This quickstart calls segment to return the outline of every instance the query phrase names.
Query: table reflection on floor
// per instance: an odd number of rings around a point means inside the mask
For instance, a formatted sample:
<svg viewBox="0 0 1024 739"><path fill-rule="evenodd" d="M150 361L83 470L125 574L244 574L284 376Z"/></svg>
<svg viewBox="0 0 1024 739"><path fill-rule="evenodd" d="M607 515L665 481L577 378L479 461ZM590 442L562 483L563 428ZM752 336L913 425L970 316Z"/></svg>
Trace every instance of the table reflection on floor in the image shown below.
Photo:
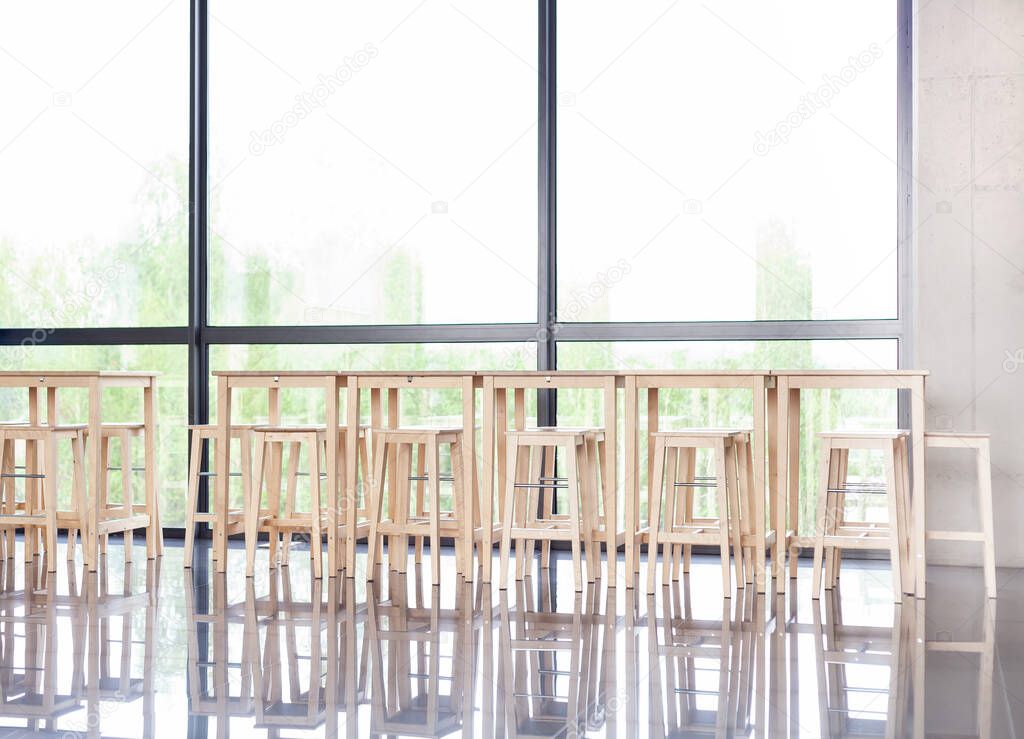
<svg viewBox="0 0 1024 739"><path fill-rule="evenodd" d="M170 546L163 561L127 565L113 543L106 570L90 575L73 562L47 575L43 562L0 561L0 735L162 737L336 737L693 737L1013 736L1022 711L1019 699L1021 586L1013 572L1003 572L1000 601L984 601L980 576L972 570L932 568L928 602L889 603L888 570L871 563L845 565L839 589L812 602L805 572L789 596L757 595L751 590L722 599L718 561L696 557L690 572L653 595L597 582L574 594L570 562L554 555L551 567L505 590L453 581L431 588L429 572L410 561L407 573L384 573L369 585L346 579L315 581L303 556L275 572L264 570L254 579L214 574L202 551L193 570L182 570L179 549ZM244 553L231 549L229 573L241 571Z"/></svg>

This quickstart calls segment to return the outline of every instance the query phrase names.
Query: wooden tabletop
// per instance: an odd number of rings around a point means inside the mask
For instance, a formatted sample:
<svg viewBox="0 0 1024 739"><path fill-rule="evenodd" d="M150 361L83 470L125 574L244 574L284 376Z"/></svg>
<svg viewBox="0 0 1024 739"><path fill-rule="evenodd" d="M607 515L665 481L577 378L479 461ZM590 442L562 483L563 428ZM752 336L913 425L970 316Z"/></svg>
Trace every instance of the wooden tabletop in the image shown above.
<svg viewBox="0 0 1024 739"><path fill-rule="evenodd" d="M294 370L215 370L210 373L214 376L243 376L255 377L278 376L338 376L355 375L371 377L417 376L452 376L534 377L581 376L585 377L628 376L742 376L761 375L768 376L787 375L828 376L832 375L871 376L883 375L928 376L929 370L905 369L778 369L774 370L758 369L648 369L629 369L490 370ZM137 373L116 371L50 372L19 372L3 371L0 375L50 374L55 375L106 375L156 375L160 373Z"/></svg>
<svg viewBox="0 0 1024 739"><path fill-rule="evenodd" d="M48 376L57 377L154 377L160 376L162 372L148 371L110 370L27 370L19 371L5 370L0 372L0 377L20 377L25 376L44 377Z"/></svg>

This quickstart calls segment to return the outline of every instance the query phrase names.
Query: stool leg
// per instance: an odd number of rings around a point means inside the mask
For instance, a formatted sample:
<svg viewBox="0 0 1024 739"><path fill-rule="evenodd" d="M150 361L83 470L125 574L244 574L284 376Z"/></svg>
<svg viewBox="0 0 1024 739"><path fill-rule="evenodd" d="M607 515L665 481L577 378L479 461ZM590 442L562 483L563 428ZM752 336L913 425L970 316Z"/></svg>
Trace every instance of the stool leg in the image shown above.
<svg viewBox="0 0 1024 739"><path fill-rule="evenodd" d="M198 504L198 495L201 466L201 450L203 442L198 431L192 430L191 436L186 515L184 549L184 568L192 568L196 519L196 515ZM69 547L72 543L69 533Z"/></svg>
<svg viewBox="0 0 1024 739"><path fill-rule="evenodd" d="M44 446L46 476L43 482L43 506L46 520L45 527L45 539L44 552L47 563L46 572L56 572L57 532L57 497L58 479L57 446L55 437L51 436Z"/></svg>
<svg viewBox="0 0 1024 739"><path fill-rule="evenodd" d="M39 479L25 478L25 499L24 506L26 514L35 514L39 498L37 490ZM32 562L35 555L37 532L35 527L26 525L23 529L24 547L24 560L27 564ZM37 442L25 441L25 470L27 474L32 475L39 474Z"/></svg>
<svg viewBox="0 0 1024 739"><path fill-rule="evenodd" d="M416 503L415 514L419 519L425 515L425 498L426 480L422 479L426 476L426 446L419 443L416 447L416 476L417 476L415 497ZM419 566L422 561L422 554L424 537L416 536L414 543L414 563Z"/></svg>
<svg viewBox="0 0 1024 739"><path fill-rule="evenodd" d="M517 466L515 477L516 481L525 479L529 482L533 482L530 477L531 463L534 454L538 453L537 448L525 447L525 455L521 450L517 455ZM516 520L518 529L526 529L535 511L533 495L533 489L525 488L525 501L521 502ZM526 541L521 535L516 537L515 543L516 549L516 580L521 581L524 576L524 568Z"/></svg>
<svg viewBox="0 0 1024 739"><path fill-rule="evenodd" d="M908 441L906 437L900 437L895 441L896 455L896 478L899 489L897 497L898 513L900 517L898 530L900 541L901 551L903 555L902 568L904 592L913 594L913 579L911 575L914 571L911 555L911 532L912 526L910 512L910 491Z"/></svg>
<svg viewBox="0 0 1024 739"><path fill-rule="evenodd" d="M826 502L826 510L824 520L824 533L826 537L836 535L843 517L843 512L845 505L845 497L843 493L833 492L827 493ZM828 485L828 490L837 490L845 488L848 449L839 448L832 450L832 456L830 461ZM824 558L823 565L825 589L833 589L836 583L835 570L835 563L839 553L839 548L835 546L827 546L824 550Z"/></svg>
<svg viewBox="0 0 1024 739"><path fill-rule="evenodd" d="M837 493L832 502L834 513L830 518L833 531L837 530L845 521L845 493ZM845 489L848 477L848 471L849 449L843 449L840 454L839 469L836 476L837 488ZM832 550L830 581L834 589L838 584L842 558L842 549L837 547Z"/></svg>
<svg viewBox="0 0 1024 739"><path fill-rule="evenodd" d="M674 528L677 505L676 473L678 468L679 447L670 447L666 451L664 468L666 472L665 489L664 528L667 533L674 533ZM678 545L667 543L662 546L662 583L664 587L670 584L672 575L674 553Z"/></svg>
<svg viewBox="0 0 1024 739"><path fill-rule="evenodd" d="M248 506L248 502L253 494L253 464L252 433L248 431L242 431L239 436L239 458L241 469L241 486L242 490L241 517L244 529L245 512ZM159 506L158 499L155 505Z"/></svg>
<svg viewBox="0 0 1024 739"><path fill-rule="evenodd" d="M616 520L618 516L617 501L613 500L611 496L617 495L617 485L609 485L606 472L607 461L606 456L607 452L606 441L602 440L596 443L597 453L596 457L597 475L600 486L600 494L601 508L600 521L605 531L606 573L611 583L611 573L617 568L613 565L617 560L618 522L612 519L612 513L614 512ZM600 564L600 546L598 545L598 560Z"/></svg>
<svg viewBox="0 0 1024 739"><path fill-rule="evenodd" d="M526 524L527 528L538 528L542 517L538 512L538 507L544 505L541 509L543 516L550 518L552 509L544 504L550 501L549 488L538 488L527 488ZM540 485L543 472L544 449L536 447L530 447L530 467L529 480L531 484ZM518 566L522 567L525 563L526 575L532 574L535 545L535 539L527 539L524 548L525 552L523 560Z"/></svg>
<svg viewBox="0 0 1024 739"><path fill-rule="evenodd" d="M320 446L317 434L313 433L307 437L309 453L309 467L311 522L310 544L313 563L314 577L319 580L323 574L323 551L321 469ZM330 488L329 480L326 487ZM319 644L319 639L315 639L316 643ZM319 603L318 599L314 602Z"/></svg>
<svg viewBox="0 0 1024 739"><path fill-rule="evenodd" d="M550 480L556 476L556 447L545 448L541 473ZM552 487L544 487L542 491L542 509L544 517L550 518L555 515L554 509L556 497L556 489ZM541 556L540 569L547 570L550 566L551 540L546 539L541 541Z"/></svg>
<svg viewBox="0 0 1024 739"><path fill-rule="evenodd" d="M369 582L375 580L375 571L378 558L381 554L378 530L382 512L384 483L384 476L386 471L384 445L380 440L376 440L374 444L375 449L372 475L370 480L371 486L369 517L370 526L368 536L366 578Z"/></svg>
<svg viewBox="0 0 1024 739"><path fill-rule="evenodd" d="M348 504L356 506L356 519L357 526L360 519L370 522L371 493L367 486L369 483L367 479L372 471L369 460L367 440L365 436L357 441L360 468L363 470L363 478L361 486L357 481L357 489L352 492L352 499L348 500ZM362 508L358 507L358 500L361 494L362 500ZM346 562L344 566L354 568L354 562L350 564ZM356 537L356 530L350 533L351 537ZM378 552L378 561L380 558L380 552Z"/></svg>
<svg viewBox="0 0 1024 739"><path fill-rule="evenodd" d="M255 434L256 448L253 469L254 478L250 498L244 502L244 535L246 551L246 577L253 577L255 556L258 533L258 522L262 500L262 490L264 478L266 442L263 434Z"/></svg>
<svg viewBox="0 0 1024 739"><path fill-rule="evenodd" d="M657 559L662 501L664 490L665 464L665 446L663 440L659 437L655 441L652 478L649 485L649 516L647 566L647 593L651 595L655 594L655 570Z"/></svg>
<svg viewBox="0 0 1024 739"><path fill-rule="evenodd" d="M124 516L134 516L134 503L132 479L133 474L132 465L131 436L125 429L118 433L120 445L123 505ZM126 564L132 562L134 533L131 528L122 532L125 560Z"/></svg>
<svg viewBox="0 0 1024 739"><path fill-rule="evenodd" d="M899 491L896 480L896 469L894 445L888 445L885 450L885 458L884 462L886 479L887 498L889 514L891 568L893 579L893 589L895 602L901 602L903 593L902 569L902 554L901 535L899 523L900 519L898 499Z"/></svg>
<svg viewBox="0 0 1024 739"><path fill-rule="evenodd" d="M977 469L979 502L979 511L984 538L983 545L983 559L986 594L988 598L997 598L997 593L995 565L991 473L989 439L984 439L975 452Z"/></svg>
<svg viewBox="0 0 1024 739"><path fill-rule="evenodd" d="M471 511L467 511L463 503L465 492L464 470L462 456L463 450L461 441L457 441L450 445L451 452L453 481L453 508L455 512L455 526L454 531L456 558L461 561L458 571L467 577L473 574L473 540L466 542L463 531L464 516L471 515Z"/></svg>
<svg viewBox="0 0 1024 739"><path fill-rule="evenodd" d="M812 598L816 600L820 598L820 594L825 532L827 524L827 508L832 465L832 450L828 439L822 439L818 483L817 513L815 521L815 538L812 573Z"/></svg>
<svg viewBox="0 0 1024 739"><path fill-rule="evenodd" d="M679 480L679 471L681 464L681 460L685 453L682 448L671 448L666 451L666 489L663 513L666 530L674 532L682 517L682 505L685 501L685 492L680 493L680 489L675 485ZM678 579L680 569L682 550L682 544L671 543L663 546L663 573L662 582L666 585Z"/></svg>
<svg viewBox="0 0 1024 739"><path fill-rule="evenodd" d="M110 471L109 467L110 453L110 437L105 437L101 435L99 442L101 446L101 455L102 477L103 483L100 490L98 491L96 504L100 514L99 518L102 519L107 509L109 499L108 497L110 482ZM99 540L99 550L101 555L106 556L109 542L109 534L104 534Z"/></svg>
<svg viewBox="0 0 1024 739"><path fill-rule="evenodd" d="M720 511L720 516L724 512L732 539L733 561L737 588L741 588L745 585L744 572L744 562L740 523L740 507L738 473L738 462L735 442L724 447L726 466L726 496L728 507L725 511Z"/></svg>
<svg viewBox="0 0 1024 739"><path fill-rule="evenodd" d="M289 447L288 464L286 482L285 513L285 519L292 519L295 515L297 488L297 482L301 444L297 442L290 442ZM292 536L292 529L286 529L283 534L283 539L281 555L283 567L289 565ZM311 500L314 487L314 481L310 477L310 492ZM316 455L316 444L310 451L310 457Z"/></svg>
<svg viewBox="0 0 1024 739"><path fill-rule="evenodd" d="M580 492L581 492L582 540L585 547L587 578L589 583L595 582L600 556L595 532L597 528L597 518L596 513L597 495L596 452L596 442L585 437L582 443L576 448L577 466L581 473Z"/></svg>
<svg viewBox="0 0 1024 739"><path fill-rule="evenodd" d="M719 439L715 446L716 484L716 493L719 516L719 545L722 569L723 587L723 597L727 598L731 597L732 589L729 555L728 479L725 441Z"/></svg>
<svg viewBox="0 0 1024 739"><path fill-rule="evenodd" d="M576 454L567 449L566 460L568 483L568 502L570 526L571 545L574 573L575 592L579 593L583 591L582 582L582 571L581 548L582 540L580 506L580 472Z"/></svg>
<svg viewBox="0 0 1024 739"><path fill-rule="evenodd" d="M439 452L436 437L431 436L427 443L427 470L428 478L430 515L429 522L431 544L432 585L440 585L440 485Z"/></svg>
<svg viewBox="0 0 1024 739"><path fill-rule="evenodd" d="M15 447L14 440L8 440L4 434L0 431L0 458L4 475L13 475L15 471ZM14 478L8 477L0 480L0 491L3 497L3 509L5 515L15 515L16 487ZM5 559L13 559L15 552L15 527L7 526L3 535L5 540Z"/></svg>
<svg viewBox="0 0 1024 739"><path fill-rule="evenodd" d="M73 561L76 538L80 529L85 529L88 515L86 507L86 484L84 438L83 433L79 433L72 439L73 455L73 508L77 516L77 526L69 528L67 538L67 561Z"/></svg>
<svg viewBox="0 0 1024 739"><path fill-rule="evenodd" d="M501 542L499 557L499 586L501 590L507 590L510 549L511 545L511 534L514 520L516 472L518 468L518 443L509 443L506 454L506 484L505 484Z"/></svg>
<svg viewBox="0 0 1024 739"><path fill-rule="evenodd" d="M389 564L392 571L403 573L407 572L409 538L404 532L409 525L409 513L410 491L409 479L411 472L411 445L404 442L398 445L397 456L393 458L396 464L396 472L393 483L389 489L389 494L394 496L395 500L390 505L392 522L402 528L403 533L389 538ZM429 503L432 510L438 503L431 499ZM439 545L432 541L431 545L432 551ZM420 540L422 537L417 536L413 538Z"/></svg>
<svg viewBox="0 0 1024 739"><path fill-rule="evenodd" d="M682 448L681 453L683 460L683 470L681 474L681 481L691 483L695 481L696 471L696 448ZM684 490L683 524L688 526L692 524L693 519L695 488L687 486ZM692 544L683 544L683 554L682 571L685 575L690 572L692 553Z"/></svg>
<svg viewBox="0 0 1024 739"><path fill-rule="evenodd" d="M735 439L734 446L737 462L737 475L739 506L738 514L734 519L735 523L740 529L742 535L754 535L755 547L747 547L743 549L744 575L746 584L753 583L755 579L755 550L758 546L753 513L753 502L751 493L752 481L750 458L750 444L742 439Z"/></svg>

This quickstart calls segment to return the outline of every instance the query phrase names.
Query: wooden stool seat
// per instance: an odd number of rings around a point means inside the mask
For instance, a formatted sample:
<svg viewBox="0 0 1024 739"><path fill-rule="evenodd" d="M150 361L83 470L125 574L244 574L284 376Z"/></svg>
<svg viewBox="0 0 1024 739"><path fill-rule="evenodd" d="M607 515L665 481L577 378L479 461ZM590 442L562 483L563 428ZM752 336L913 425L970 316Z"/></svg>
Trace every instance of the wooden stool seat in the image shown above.
<svg viewBox="0 0 1024 739"><path fill-rule="evenodd" d="M382 536L388 536L389 570L405 573L409 536L416 541L416 561L419 561L423 539L430 538L432 585L440 585L440 550L442 533L451 535L455 541L456 569L459 574L469 574L472 567L472 540L466 541L464 516L473 516L473 510L465 511L462 455L463 429L450 427L406 427L373 429L375 451L368 542L367 579L373 581L382 546ZM442 481L452 483L452 510L441 511L440 485ZM443 445L449 446L452 468L450 475L443 475L440 469L439 449ZM415 483L415 510L410 511L411 483ZM388 512L384 515L383 506L386 479L388 496ZM416 457L416 475L412 469L414 452Z"/></svg>
<svg viewBox="0 0 1024 739"><path fill-rule="evenodd" d="M823 565L826 589L831 589L838 583L841 549L886 550L890 553L895 601L899 602L912 584L909 555L909 478L908 447L909 430L890 430L844 431L826 431L819 434L821 448L812 587L812 598L819 599ZM845 517L846 495L885 495L889 518L887 522L851 521ZM850 450L878 450L882 452L885 479L881 481L850 481L848 471Z"/></svg>
<svg viewBox="0 0 1024 739"><path fill-rule="evenodd" d="M750 430L734 428L688 428L679 430L653 432L654 462L650 484L649 524L646 533L648 544L647 593L655 593L655 570L659 542L663 548L662 581L667 585L673 577L678 577L680 548L683 556L682 573L688 572L692 545L718 544L721 558L723 597L731 597L730 543L738 588L744 585L744 546L758 546L756 531L751 521L753 506L753 477ZM694 492L702 488L715 490L718 517L694 517ZM710 449L714 458L714 474L704 477L696 475L696 453L698 449ZM752 581L752 568L747 567L748 580Z"/></svg>
<svg viewBox="0 0 1024 739"><path fill-rule="evenodd" d="M975 432L960 433L956 432L925 432L925 444L927 448L967 449L974 452L976 466L978 506L980 522L980 531L960 530L949 531L933 530L925 530L925 540L978 542L982 544L983 566L986 594L989 599L997 597L995 571L994 532L990 454L990 434Z"/></svg>

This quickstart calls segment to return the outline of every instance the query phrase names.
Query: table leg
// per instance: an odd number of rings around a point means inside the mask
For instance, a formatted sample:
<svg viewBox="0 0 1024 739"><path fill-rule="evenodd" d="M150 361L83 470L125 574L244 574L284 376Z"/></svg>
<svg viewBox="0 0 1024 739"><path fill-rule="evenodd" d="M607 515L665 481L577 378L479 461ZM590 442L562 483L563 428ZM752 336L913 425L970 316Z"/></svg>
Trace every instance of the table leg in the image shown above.
<svg viewBox="0 0 1024 739"><path fill-rule="evenodd" d="M800 489L800 389L790 387L788 391L789 395L788 434L789 439L787 469L788 467L788 512L789 524L788 531L791 531L794 544L790 546L789 557L789 579L796 579L798 571L800 505L799 495Z"/></svg>
<svg viewBox="0 0 1024 739"><path fill-rule="evenodd" d="M654 478L655 463L654 458L654 441L651 435L659 430L660 426L659 412L660 396L660 389L656 387L647 388L647 396L646 400L648 417L647 441L648 501L648 514L647 519L648 539L650 539L650 531L659 525L659 520L652 520L651 509L653 499L651 482ZM657 558L657 551L654 547L652 559L652 548L648 540L648 566L655 566ZM662 491L658 489L654 494L660 496Z"/></svg>
<svg viewBox="0 0 1024 739"><path fill-rule="evenodd" d="M38 442L26 441L25 448L25 473L31 475L41 474L41 461L38 455ZM37 527L25 527L23 540L25 561L30 562L37 550L38 532ZM29 387L29 424L33 426L40 425L40 403L38 387ZM41 494L41 480L27 478L25 487L26 505L31 495L33 507L41 507L42 503L38 498Z"/></svg>
<svg viewBox="0 0 1024 739"><path fill-rule="evenodd" d="M231 390L227 376L219 376L217 384L217 430L214 486L214 499L209 508L215 512L214 532L214 550L216 554L216 572L221 573L226 572L227 546L226 525L228 514L230 438L231 410ZM259 491L255 491L254 498L257 502ZM251 505L253 501L246 501L246 505Z"/></svg>
<svg viewBox="0 0 1024 739"><path fill-rule="evenodd" d="M88 506L88 530L84 539L87 565L90 572L96 572L98 563L98 531L99 515L98 506L102 498L102 491L106 475L106 471L102 453L103 448L101 419L102 415L101 403L102 399L101 387L98 379L91 379L88 385L88 428L89 448L88 452L90 477L89 493L91 499Z"/></svg>
<svg viewBox="0 0 1024 739"><path fill-rule="evenodd" d="M327 501L327 537L328 577L335 577L338 569L337 535L338 531L339 486L338 471L338 431L340 423L338 401L338 377L332 376L325 380L326 410L325 456ZM315 542L314 546L319 546L319 542Z"/></svg>
<svg viewBox="0 0 1024 739"><path fill-rule="evenodd" d="M925 481L925 377L917 377L911 387L911 408L912 482L913 542L914 568L911 583L915 597L924 598L926 594L926 567L925 532L926 528Z"/></svg>
<svg viewBox="0 0 1024 739"><path fill-rule="evenodd" d="M624 478L625 489L624 512L625 546L625 566L626 588L634 588L635 575L638 570L637 559L637 533L639 526L638 514L639 498L638 457L638 437L639 415L637 382L635 376L626 376L625 381L624 413L625 417L624 462Z"/></svg>
<svg viewBox="0 0 1024 739"><path fill-rule="evenodd" d="M157 423L156 393L155 378L143 389L144 436L145 500L146 509L149 516L149 524L146 535L147 559L154 559L162 554L158 493L157 488L157 458L156 445ZM127 511L127 515L134 515L134 511ZM128 535L126 531L126 543Z"/></svg>
<svg viewBox="0 0 1024 739"><path fill-rule="evenodd" d="M497 520L500 526L504 521L505 501L505 487L508 473L507 464L507 392L506 388L494 389L495 456L493 461L496 466L496 494ZM493 550L487 555L493 558ZM505 588L505 582L500 585Z"/></svg>
<svg viewBox="0 0 1024 739"><path fill-rule="evenodd" d="M389 562L396 561L400 562L397 572L406 573L409 547L409 538L405 533L395 537L389 537ZM397 506L400 494L402 497L401 510L407 510L409 492L407 479L400 480L398 475L393 473L387 481L389 507ZM398 428L400 415L399 408L399 392L397 388L389 388L387 392L387 420L386 427L390 429ZM395 472L399 471L398 460L398 446L392 445L388 452L387 469ZM390 548L395 540L399 544L393 549L399 554L396 558ZM432 539L432 547L434 542L439 540Z"/></svg>
<svg viewBox="0 0 1024 739"><path fill-rule="evenodd" d="M472 376L465 376L462 381L463 419L463 443L461 448L463 483L462 487L463 497L462 511L463 525L462 546L464 569L464 579L471 584L474 580L475 570L473 563L474 537L474 513L476 509L477 497L476 476L475 395Z"/></svg>
<svg viewBox="0 0 1024 739"><path fill-rule="evenodd" d="M777 524L778 492L778 437L778 396L776 387L773 380L767 388L766 397L767 465L767 478L765 487L767 504L767 526L777 540L782 534L776 528ZM770 576L766 568L766 593Z"/></svg>
<svg viewBox="0 0 1024 739"><path fill-rule="evenodd" d="M618 422L616 380L614 376L605 379L604 403L605 447L607 451L604 459L608 489L605 493L605 518L607 558L607 581L609 587L616 585L617 561L618 508L617 503L618 494L617 477L617 426ZM594 501L595 507L598 501Z"/></svg>
<svg viewBox="0 0 1024 739"><path fill-rule="evenodd" d="M273 501L271 515L276 518L279 514L279 504L282 485L284 444L270 444L270 459L266 462L268 501ZM279 529L272 527L268 532L269 536L268 559L271 568L275 568L280 560L287 563L291 539L291 531L281 535ZM268 416L269 426L280 426L280 388L272 385L268 390ZM258 489L255 493L257 504L261 501L262 491ZM255 516L259 516L259 506L257 505ZM279 543L282 539L284 544L279 551ZM228 541L225 537L225 548Z"/></svg>
<svg viewBox="0 0 1024 739"><path fill-rule="evenodd" d="M491 583L491 575L493 540L494 478L495 416L495 393L493 385L493 377L485 376L483 380L482 441L481 474L481 523L482 529L479 548L479 558L482 570L482 582Z"/></svg>
<svg viewBox="0 0 1024 739"><path fill-rule="evenodd" d="M789 429L790 398L788 377L778 375L775 388L777 417L776 481L772 508L774 512L775 543L772 560L773 577L776 581L776 594L785 594L785 556L787 549L787 529L788 467L790 438Z"/></svg>
<svg viewBox="0 0 1024 739"><path fill-rule="evenodd" d="M347 381L346 408L346 444L345 497L343 501L346 531L344 539L345 550L343 560L347 578L353 578L355 574L355 558L358 497L358 472L359 458L358 441L360 421L360 399L359 380L357 376L348 376ZM371 470L363 469L363 486L371 485ZM364 497L367 501L369 497L368 491ZM370 459L375 459L371 453Z"/></svg>
<svg viewBox="0 0 1024 739"><path fill-rule="evenodd" d="M766 538L765 503L768 493L765 476L766 439L768 435L765 407L766 401L766 377L757 375L753 382L753 416L752 443L754 507L753 514L756 546L755 559L755 581L757 593L764 593L766 588L765 562Z"/></svg>

